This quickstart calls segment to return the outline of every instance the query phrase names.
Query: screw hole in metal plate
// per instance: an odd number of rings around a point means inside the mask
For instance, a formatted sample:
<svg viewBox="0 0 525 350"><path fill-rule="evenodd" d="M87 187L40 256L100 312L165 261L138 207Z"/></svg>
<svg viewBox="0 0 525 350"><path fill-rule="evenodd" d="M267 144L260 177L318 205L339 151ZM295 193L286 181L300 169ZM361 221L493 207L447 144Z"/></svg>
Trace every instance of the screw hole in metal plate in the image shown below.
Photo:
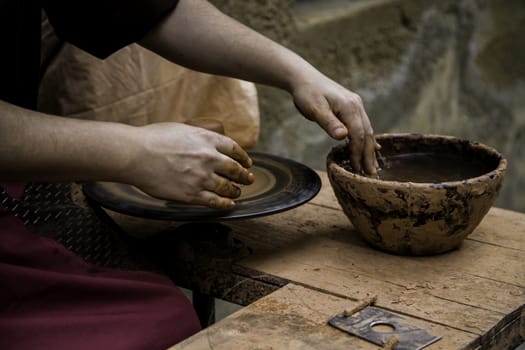
<svg viewBox="0 0 525 350"><path fill-rule="evenodd" d="M432 335L427 331L416 326L409 324L406 319L398 315L374 306L369 306L350 316L345 316L344 312L339 314L328 321L330 325L349 334L371 342L382 347L394 334L397 338L398 342L394 349L399 350L417 350L422 349L438 341L441 337ZM389 331L382 330L386 325Z"/></svg>

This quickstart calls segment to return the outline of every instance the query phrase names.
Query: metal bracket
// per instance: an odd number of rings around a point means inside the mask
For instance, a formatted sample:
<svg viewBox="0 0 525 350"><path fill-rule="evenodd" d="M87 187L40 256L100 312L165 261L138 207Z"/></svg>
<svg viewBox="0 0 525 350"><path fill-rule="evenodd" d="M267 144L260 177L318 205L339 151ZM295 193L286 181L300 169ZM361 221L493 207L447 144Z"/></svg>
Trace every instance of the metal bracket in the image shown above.
<svg viewBox="0 0 525 350"><path fill-rule="evenodd" d="M377 307L369 306L356 313L347 317L342 313L330 319L329 324L334 327L380 346L383 346L394 334L399 340L394 350L417 350L422 349L432 344L441 339L441 337L431 335L426 330L407 324L406 319ZM373 328L380 325L388 326L392 331L377 331Z"/></svg>

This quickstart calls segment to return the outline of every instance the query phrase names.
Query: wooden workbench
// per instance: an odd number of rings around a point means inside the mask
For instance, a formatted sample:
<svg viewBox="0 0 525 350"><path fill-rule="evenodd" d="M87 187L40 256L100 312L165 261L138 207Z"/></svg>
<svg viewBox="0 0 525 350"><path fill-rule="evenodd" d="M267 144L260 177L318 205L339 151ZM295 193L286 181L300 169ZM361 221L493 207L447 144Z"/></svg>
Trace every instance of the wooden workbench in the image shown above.
<svg viewBox="0 0 525 350"><path fill-rule="evenodd" d="M376 305L406 318L408 322L443 338L427 349L505 349L525 337L525 214L496 208L492 208L476 230L467 238L459 249L442 255L423 257L398 256L382 252L370 247L357 234L337 203L325 173L319 172L323 184L320 193L308 203L292 210L261 218L228 222L235 240L242 243L247 249L232 260L232 268L221 268L219 273L237 275L226 286L210 288L214 295L230 300L227 296L240 290L253 296L248 306L170 349L377 349L377 346L329 326L327 322L331 317L354 305L367 296L374 294L378 297ZM130 231L143 229L144 224L136 220L124 220L120 217L120 223ZM248 293L257 287L259 292L253 294ZM150 222L147 227L156 227Z"/></svg>

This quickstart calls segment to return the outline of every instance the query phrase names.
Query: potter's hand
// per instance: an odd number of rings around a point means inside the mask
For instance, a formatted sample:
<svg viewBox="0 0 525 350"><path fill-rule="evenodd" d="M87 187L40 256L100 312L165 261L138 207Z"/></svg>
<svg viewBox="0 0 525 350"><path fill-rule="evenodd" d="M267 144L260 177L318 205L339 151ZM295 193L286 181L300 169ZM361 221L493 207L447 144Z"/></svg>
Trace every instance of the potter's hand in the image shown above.
<svg viewBox="0 0 525 350"><path fill-rule="evenodd" d="M175 10L171 13L142 39L140 44L171 61L199 71L233 77L281 88L291 93L298 108L306 117L315 121L336 139L342 139L348 136L350 141L350 159L353 167L359 171L363 169L370 174L376 174L376 161L374 152L377 147L369 121L359 97L326 77L296 53L271 40L222 13L206 0L180 0Z"/></svg>
<svg viewBox="0 0 525 350"><path fill-rule="evenodd" d="M298 109L308 118L318 122L334 139L342 139L348 136L350 141L350 159L353 167L359 171L363 169L370 174L377 174L375 152L377 147L369 121L359 97L326 77L296 53L271 40L222 13L206 0L180 0L175 10L171 13L142 39L140 44L169 60L195 70L228 76L276 87L290 92Z"/></svg>
<svg viewBox="0 0 525 350"><path fill-rule="evenodd" d="M348 136L351 166L358 172L364 170L367 174L376 175L378 166L374 151L381 149L375 140L372 127L363 105L361 97L333 81L323 76L315 80L310 80L297 85L292 91L294 102L299 111L307 118L316 122L333 138L340 140Z"/></svg>
<svg viewBox="0 0 525 350"><path fill-rule="evenodd" d="M176 123L161 123L138 127L117 123L80 120L53 116L15 106L0 100L0 181L109 181L133 184L152 196L223 209L233 208L233 199L241 195L237 184L251 184L253 176L248 169L252 162L247 153L231 139L218 133L192 126Z"/></svg>
<svg viewBox="0 0 525 350"><path fill-rule="evenodd" d="M128 175L128 182L135 185L148 194L165 199L181 201L193 204L197 204L219 209L228 209L235 206L233 199L240 195L240 189L236 184L251 184L254 179L254 175L247 170L253 163L246 152L233 140L223 135L200 128L177 123L157 123L138 128L140 141L143 145L142 150L137 156L133 169Z"/></svg>

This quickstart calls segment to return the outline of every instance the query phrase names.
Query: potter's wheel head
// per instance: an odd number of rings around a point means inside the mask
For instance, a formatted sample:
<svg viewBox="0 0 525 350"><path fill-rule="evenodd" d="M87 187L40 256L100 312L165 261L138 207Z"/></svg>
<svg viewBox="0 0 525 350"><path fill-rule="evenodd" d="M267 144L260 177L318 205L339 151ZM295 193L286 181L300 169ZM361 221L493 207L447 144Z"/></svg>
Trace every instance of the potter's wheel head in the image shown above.
<svg viewBox="0 0 525 350"><path fill-rule="evenodd" d="M291 160L273 155L251 152L250 156L254 162L251 170L255 176L254 184L247 186L242 186L242 194L236 201L236 208L229 210L218 210L200 206L168 201L151 197L133 186L125 184L109 182L100 182L85 184L83 188L86 197L105 208L118 212L129 215L153 219L181 221L204 220L219 221L248 218L272 214L293 208L306 202L312 198L319 192L321 185L320 177L313 170L302 164Z"/></svg>

